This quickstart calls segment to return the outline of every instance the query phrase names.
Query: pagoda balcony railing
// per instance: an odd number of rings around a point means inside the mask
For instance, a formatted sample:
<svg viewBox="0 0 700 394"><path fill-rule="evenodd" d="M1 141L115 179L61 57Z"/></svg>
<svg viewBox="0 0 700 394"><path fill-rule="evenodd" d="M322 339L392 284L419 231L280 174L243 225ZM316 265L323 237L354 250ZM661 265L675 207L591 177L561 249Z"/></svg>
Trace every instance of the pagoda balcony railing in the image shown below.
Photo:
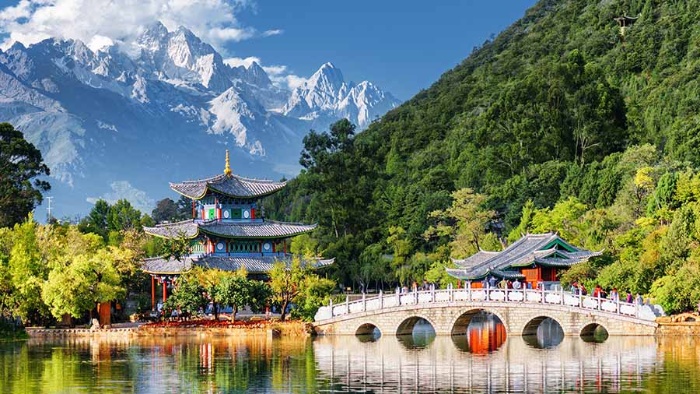
<svg viewBox="0 0 700 394"><path fill-rule="evenodd" d="M205 257L244 257L254 258L267 257L274 257L283 258L289 255L283 252L215 252L213 253L203 253L193 254L192 257L200 258Z"/></svg>
<svg viewBox="0 0 700 394"><path fill-rule="evenodd" d="M554 291L538 289L506 289L492 288L484 289L460 288L458 289L430 290L421 290L408 292L384 293L369 297L365 293L361 294L359 299L351 301L351 295L347 295L345 303L335 304L331 303L320 308L315 317L316 321L326 320L345 315L375 311L402 306L426 304L453 304L466 302L504 304L530 304L561 305L566 307L579 308L585 311L595 310L600 312L652 321L659 315L664 314L657 307L646 304L629 303L617 300L574 294L561 290Z"/></svg>

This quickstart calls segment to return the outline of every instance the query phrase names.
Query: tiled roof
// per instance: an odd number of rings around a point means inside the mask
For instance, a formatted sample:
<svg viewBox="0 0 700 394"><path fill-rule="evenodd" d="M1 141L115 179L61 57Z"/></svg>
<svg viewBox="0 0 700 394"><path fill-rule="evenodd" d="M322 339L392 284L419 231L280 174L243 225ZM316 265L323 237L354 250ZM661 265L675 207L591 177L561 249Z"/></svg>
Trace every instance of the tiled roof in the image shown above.
<svg viewBox="0 0 700 394"><path fill-rule="evenodd" d="M227 271L235 271L244 265L249 273L266 273L271 270L275 262L280 261L285 261L288 265L291 261L291 257L282 258L276 257L250 257L248 256L236 257L214 256L210 255L201 257L188 257L180 261L171 258L167 260L163 258L157 258L145 259L142 264L143 271L153 274L180 274L189 270L194 266L200 266L205 268L216 269ZM304 264L308 264L312 268L319 268L333 264L334 259L313 259L309 260L304 260Z"/></svg>
<svg viewBox="0 0 700 394"><path fill-rule="evenodd" d="M231 175L221 174L213 177L201 180L188 181L177 183L170 183L170 187L178 193L195 200L200 199L206 195L208 189L233 197L255 197L269 195L283 188L287 182L278 182L267 180L260 180Z"/></svg>
<svg viewBox="0 0 700 394"><path fill-rule="evenodd" d="M263 222L236 222L214 221L207 222L200 224L201 231L209 234L216 235L227 238L274 238L287 237L296 235L311 231L318 225L308 225L278 222L267 220Z"/></svg>
<svg viewBox="0 0 700 394"><path fill-rule="evenodd" d="M173 258L167 259L161 257L149 258L142 261L142 269L144 272L156 274L177 274L188 271L192 268L192 259L188 257L180 261Z"/></svg>
<svg viewBox="0 0 700 394"><path fill-rule="evenodd" d="M499 252L487 251L480 250L480 251L473 255L465 259L452 259L453 262L458 266L463 269L467 269L479 264L488 259L500 253Z"/></svg>
<svg viewBox="0 0 700 394"><path fill-rule="evenodd" d="M534 263L557 267L568 267L601 254L601 252L594 252L578 249L568 244L555 233L548 233L544 234L527 234L501 252L489 252L488 256L482 251L461 262L455 261L463 269L453 269L446 271L451 275L460 279L479 279L492 274L501 277L513 277L513 268L529 266ZM561 245L565 249L558 249L556 245Z"/></svg>
<svg viewBox="0 0 700 394"><path fill-rule="evenodd" d="M205 222L195 222L190 220L175 223L158 225L154 227L144 227L144 231L148 234L165 238L174 238L183 237L188 239L195 238L201 231L208 234L220 236L224 238L281 238L293 236L311 231L317 227L317 225L308 225L293 223L288 223L265 220L261 222L231 222L214 220Z"/></svg>
<svg viewBox="0 0 700 394"><path fill-rule="evenodd" d="M182 237L190 239L195 237L199 234L198 224L191 220L184 221L174 223L162 224L153 227L144 227L144 232L148 234L165 238L177 238Z"/></svg>

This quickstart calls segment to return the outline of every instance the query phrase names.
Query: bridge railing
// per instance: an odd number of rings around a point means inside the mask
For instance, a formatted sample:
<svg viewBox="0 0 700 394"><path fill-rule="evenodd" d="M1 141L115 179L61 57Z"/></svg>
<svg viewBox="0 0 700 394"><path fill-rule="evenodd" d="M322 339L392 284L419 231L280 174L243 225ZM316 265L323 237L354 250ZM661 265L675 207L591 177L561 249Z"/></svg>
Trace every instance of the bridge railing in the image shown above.
<svg viewBox="0 0 700 394"><path fill-rule="evenodd" d="M647 305L624 302L603 298L573 294L562 290L556 291L550 291L538 289L502 289L498 288L480 289L460 289L426 290L408 292L384 293L380 292L377 296L369 296L362 294L360 300L350 301L350 297L346 297L346 302L339 304L331 303L327 306L320 307L314 319L319 321L350 314L374 311L406 305L465 302L492 302L497 303L561 305L586 310L595 310L607 313L653 321L658 315L651 306Z"/></svg>

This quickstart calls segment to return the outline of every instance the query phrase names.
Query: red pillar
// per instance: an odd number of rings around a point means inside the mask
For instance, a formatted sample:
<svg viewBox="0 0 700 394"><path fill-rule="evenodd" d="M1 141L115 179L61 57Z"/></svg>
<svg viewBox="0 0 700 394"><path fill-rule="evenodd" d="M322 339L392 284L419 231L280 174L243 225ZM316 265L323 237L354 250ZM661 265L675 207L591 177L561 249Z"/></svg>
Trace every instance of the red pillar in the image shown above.
<svg viewBox="0 0 700 394"><path fill-rule="evenodd" d="M152 310L155 310L155 302L156 304L155 297L156 299L155 290L155 277L153 276L151 276L151 291L151 302Z"/></svg>
<svg viewBox="0 0 700 394"><path fill-rule="evenodd" d="M164 304L166 302L167 292L167 283L165 279L163 279L163 283L162 281L163 287L162 300Z"/></svg>

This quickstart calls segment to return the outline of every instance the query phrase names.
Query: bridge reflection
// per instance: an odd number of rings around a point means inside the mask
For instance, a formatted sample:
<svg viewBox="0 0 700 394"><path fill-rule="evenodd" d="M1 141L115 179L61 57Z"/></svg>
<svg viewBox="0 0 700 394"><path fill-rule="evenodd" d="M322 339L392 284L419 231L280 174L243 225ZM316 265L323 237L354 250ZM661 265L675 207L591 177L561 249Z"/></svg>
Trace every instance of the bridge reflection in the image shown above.
<svg viewBox="0 0 700 394"><path fill-rule="evenodd" d="M320 379L329 381L330 385L339 392L358 391L388 392L485 391L491 392L616 391L640 389L643 375L652 372L657 362L657 345L654 337L614 337L601 344L587 342L575 337L562 337L562 342L555 349L542 349L529 345L520 337L506 338L498 347L499 336L481 337L484 333L477 330L474 336L436 337L423 346L410 346L400 337L381 337L375 342L361 342L354 336L331 336L318 338L313 344ZM402 341L403 346L397 346L397 341Z"/></svg>

